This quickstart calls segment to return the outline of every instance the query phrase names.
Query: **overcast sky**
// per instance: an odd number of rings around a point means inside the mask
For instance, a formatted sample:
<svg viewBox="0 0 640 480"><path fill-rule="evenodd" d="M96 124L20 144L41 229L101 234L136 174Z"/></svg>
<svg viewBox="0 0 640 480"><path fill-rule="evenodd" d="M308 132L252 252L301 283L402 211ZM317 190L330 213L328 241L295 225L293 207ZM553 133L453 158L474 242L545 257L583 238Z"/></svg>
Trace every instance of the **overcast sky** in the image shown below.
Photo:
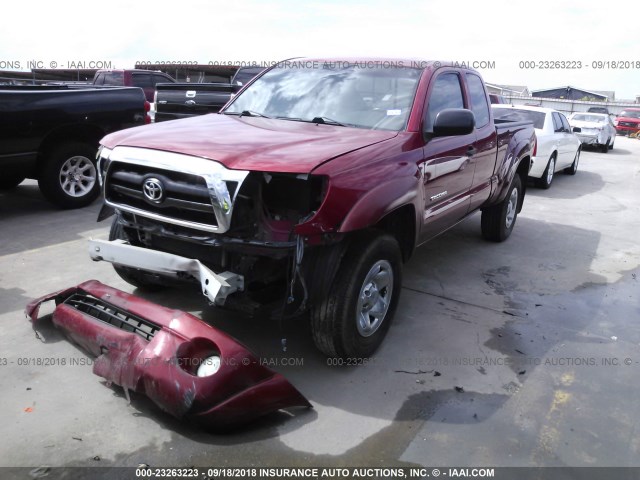
<svg viewBox="0 0 640 480"><path fill-rule="evenodd" d="M640 49L637 40L637 20L640 9L637 2L624 7L620 3L586 0L571 2L540 0L534 2L381 0L308 2L288 0L240 0L236 2L158 0L154 1L114 0L99 2L68 0L35 4L23 0L6 3L0 33L0 62L19 62L23 68L28 60L42 61L45 66L72 61L111 61L114 68L132 68L136 61L196 61L201 64L226 61L270 61L299 56L327 56L404 57L465 62L483 61L494 62L495 68L479 69L487 82L528 86L530 90L570 85L589 90L614 90L617 98L631 99L640 94ZM582 62L582 69L522 69L521 61L537 62L552 61ZM593 62L631 61L633 68L594 68ZM615 22L614 18L630 18L626 23Z"/></svg>

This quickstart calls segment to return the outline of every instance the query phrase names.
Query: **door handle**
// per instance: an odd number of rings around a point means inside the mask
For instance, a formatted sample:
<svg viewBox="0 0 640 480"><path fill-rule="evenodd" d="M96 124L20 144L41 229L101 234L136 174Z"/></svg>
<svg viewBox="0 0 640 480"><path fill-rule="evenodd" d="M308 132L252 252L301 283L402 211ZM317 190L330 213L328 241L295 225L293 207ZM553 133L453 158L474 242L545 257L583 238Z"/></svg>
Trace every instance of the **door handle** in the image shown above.
<svg viewBox="0 0 640 480"><path fill-rule="evenodd" d="M472 156L478 151L472 146L469 146L467 150L467 156L471 157Z"/></svg>

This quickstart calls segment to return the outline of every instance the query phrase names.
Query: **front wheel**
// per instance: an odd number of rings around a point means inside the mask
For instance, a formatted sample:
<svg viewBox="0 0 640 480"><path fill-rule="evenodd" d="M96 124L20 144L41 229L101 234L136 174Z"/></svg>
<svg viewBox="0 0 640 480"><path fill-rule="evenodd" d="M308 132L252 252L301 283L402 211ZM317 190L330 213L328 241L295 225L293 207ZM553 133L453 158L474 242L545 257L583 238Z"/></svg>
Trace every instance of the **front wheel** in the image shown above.
<svg viewBox="0 0 640 480"><path fill-rule="evenodd" d="M64 209L80 208L88 205L99 195L99 187L97 179L96 160L96 148L86 143L71 142L62 144L53 149L44 161L44 165L38 176L38 184L45 197L53 203Z"/></svg>
<svg viewBox="0 0 640 480"><path fill-rule="evenodd" d="M402 277L402 259L399 245L394 237L383 233L375 233L373 237L356 239L349 248L328 296L311 309L311 328L314 341L317 347L329 357L352 358L360 358L367 357L374 353L386 335L395 313L401 289Z"/></svg>
<svg viewBox="0 0 640 480"><path fill-rule="evenodd" d="M481 229L483 237L487 240L501 242L507 239L511 234L516 222L520 200L523 193L520 176L516 174L511 184L505 199L499 204L482 210L481 221Z"/></svg>

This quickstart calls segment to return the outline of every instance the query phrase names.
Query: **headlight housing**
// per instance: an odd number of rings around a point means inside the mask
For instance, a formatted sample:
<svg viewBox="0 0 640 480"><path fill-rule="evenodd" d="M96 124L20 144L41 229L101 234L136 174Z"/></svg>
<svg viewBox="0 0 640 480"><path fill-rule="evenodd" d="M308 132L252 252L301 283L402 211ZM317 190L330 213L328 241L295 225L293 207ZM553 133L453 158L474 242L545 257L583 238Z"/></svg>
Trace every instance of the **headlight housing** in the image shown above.
<svg viewBox="0 0 640 480"><path fill-rule="evenodd" d="M97 168L99 185L102 187L104 182L105 177L109 162L110 162L109 158L112 152L112 150L101 145L98 149L96 157L97 159Z"/></svg>

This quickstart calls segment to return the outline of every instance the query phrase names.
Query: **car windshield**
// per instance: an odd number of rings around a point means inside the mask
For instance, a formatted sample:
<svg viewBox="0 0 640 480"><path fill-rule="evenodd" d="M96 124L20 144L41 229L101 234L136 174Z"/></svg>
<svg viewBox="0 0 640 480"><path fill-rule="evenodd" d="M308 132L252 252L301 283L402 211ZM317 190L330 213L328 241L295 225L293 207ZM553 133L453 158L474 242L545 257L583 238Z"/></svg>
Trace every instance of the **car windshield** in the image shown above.
<svg viewBox="0 0 640 480"><path fill-rule="evenodd" d="M304 62L299 64L289 62L277 66L260 77L246 90L235 98L228 108L222 113L239 115L260 116L293 121L302 121L363 128L399 131L405 129L422 69L386 64L363 65L346 62Z"/></svg>
<svg viewBox="0 0 640 480"><path fill-rule="evenodd" d="M596 115L588 115L583 114L579 115L574 115L571 120L578 121L588 122L599 123L605 123L605 117L600 116Z"/></svg>
<svg viewBox="0 0 640 480"><path fill-rule="evenodd" d="M534 123L534 129L543 129L546 113L512 108L497 108L493 107L494 118L502 120L517 121L526 121Z"/></svg>
<svg viewBox="0 0 640 480"><path fill-rule="evenodd" d="M640 119L640 111L629 111L625 110L621 112L619 116L622 117L635 118Z"/></svg>

